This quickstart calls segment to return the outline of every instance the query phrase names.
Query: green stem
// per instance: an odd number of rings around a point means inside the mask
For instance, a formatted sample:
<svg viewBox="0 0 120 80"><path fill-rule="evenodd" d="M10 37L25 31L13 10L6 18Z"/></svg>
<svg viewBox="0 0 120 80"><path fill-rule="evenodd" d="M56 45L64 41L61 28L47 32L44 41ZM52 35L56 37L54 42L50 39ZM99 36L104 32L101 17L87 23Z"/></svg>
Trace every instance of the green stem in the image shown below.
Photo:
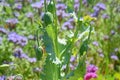
<svg viewBox="0 0 120 80"><path fill-rule="evenodd" d="M45 10L45 14L47 11L47 9L46 0L44 0Z"/></svg>
<svg viewBox="0 0 120 80"><path fill-rule="evenodd" d="M54 24L55 22L55 26L53 23L54 29L53 27L55 34L55 41L54 45L55 51L57 57L60 58L60 56L58 52L58 47L57 36L58 32L57 27L58 26L57 23L57 18L56 11L55 2L56 4L55 0L53 0L54 10L54 14L53 12L54 15L53 16L55 17Z"/></svg>
<svg viewBox="0 0 120 80"><path fill-rule="evenodd" d="M40 46L39 41L39 37L38 32L39 28L36 32L37 38L37 46L39 47Z"/></svg>

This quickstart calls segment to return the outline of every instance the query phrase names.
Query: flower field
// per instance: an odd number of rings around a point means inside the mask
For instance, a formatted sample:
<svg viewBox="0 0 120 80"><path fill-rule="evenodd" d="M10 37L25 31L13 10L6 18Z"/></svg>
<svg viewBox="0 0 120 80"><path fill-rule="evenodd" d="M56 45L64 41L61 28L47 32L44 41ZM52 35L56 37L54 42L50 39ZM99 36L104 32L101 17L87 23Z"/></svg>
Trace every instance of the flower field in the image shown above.
<svg viewBox="0 0 120 80"><path fill-rule="evenodd" d="M120 80L120 0L0 0L0 80Z"/></svg>

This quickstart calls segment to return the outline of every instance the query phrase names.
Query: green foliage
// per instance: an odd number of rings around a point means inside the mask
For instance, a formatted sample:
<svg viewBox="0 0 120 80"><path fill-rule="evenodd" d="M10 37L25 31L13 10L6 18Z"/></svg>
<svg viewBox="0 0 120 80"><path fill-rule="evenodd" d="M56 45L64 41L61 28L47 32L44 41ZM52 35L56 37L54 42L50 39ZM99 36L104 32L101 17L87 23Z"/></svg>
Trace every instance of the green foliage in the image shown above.
<svg viewBox="0 0 120 80"><path fill-rule="evenodd" d="M40 75L40 79L43 80L58 80L59 78L59 69L58 71L59 67L58 69L59 66L53 63L53 62L51 58L52 57L48 55L46 59L45 64L43 70L43 71Z"/></svg>
<svg viewBox="0 0 120 80"><path fill-rule="evenodd" d="M43 17L43 19L45 26L47 26L53 22L53 16L50 12L46 12Z"/></svg>
<svg viewBox="0 0 120 80"><path fill-rule="evenodd" d="M80 51L79 49L80 55L81 57L85 51L86 52L88 49L88 40L85 40L81 46Z"/></svg>
<svg viewBox="0 0 120 80"><path fill-rule="evenodd" d="M72 72L73 74L74 75L68 77L71 77L67 80L79 80L80 76L81 77L83 78L85 74L86 70L85 57L81 57L81 60L80 58L79 63L76 69Z"/></svg>
<svg viewBox="0 0 120 80"><path fill-rule="evenodd" d="M42 47L35 47L36 57L38 61L41 60L42 56L43 56L43 52Z"/></svg>
<svg viewBox="0 0 120 80"><path fill-rule="evenodd" d="M49 0L25 0L21 1L11 0L2 0L0 3L0 79L4 74L8 78L13 80L12 77L19 76L23 77L24 80L83 80L86 70L86 65L90 64L94 64L99 67L97 72L98 76L96 79L90 79L93 80L119 80L120 78L120 50L119 42L120 40L120 23L119 25L120 19L120 0L85 0L88 2L84 2L84 0L77 0L80 2L75 2L75 0L50 0L50 2L46 2ZM8 37L11 32L14 32L22 36L26 37L27 41L25 47L17 44L19 41L16 42L9 41ZM14 20L11 25L16 27L10 30L10 24L5 21L12 18L16 18L18 20L18 24L14 24ZM99 13L96 13L95 9L102 7L105 4L106 10L100 9ZM38 2L41 1L46 1L39 4L44 3L41 5L35 4L36 8L33 7L34 2ZM71 61L71 56L75 56L75 60ZM56 9L57 4L59 5L60 9ZM94 13L95 18L90 16ZM21 50L16 51L17 48L23 49ZM8 32L4 33L4 28ZM17 40L16 36L12 39ZM68 21L67 25L63 24ZM100 5L97 3L105 3ZM22 39L20 42L25 42ZM30 12L33 14L26 14ZM23 5L21 7L19 3ZM16 7L20 8L22 9L17 9ZM113 59L112 55L115 55ZM65 4L66 7L62 6ZM95 33L96 34L92 34L92 32ZM63 28L64 25L65 31Z"/></svg>

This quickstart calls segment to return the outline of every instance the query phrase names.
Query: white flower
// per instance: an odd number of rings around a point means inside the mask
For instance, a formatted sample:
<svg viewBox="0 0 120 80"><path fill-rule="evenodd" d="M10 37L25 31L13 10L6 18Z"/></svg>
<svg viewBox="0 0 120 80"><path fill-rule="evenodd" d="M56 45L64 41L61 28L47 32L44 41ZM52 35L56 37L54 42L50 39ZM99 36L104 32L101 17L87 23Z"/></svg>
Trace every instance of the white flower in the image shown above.
<svg viewBox="0 0 120 80"><path fill-rule="evenodd" d="M66 42L67 40L63 38L63 39L58 38L58 42L61 44L66 45L67 43Z"/></svg>
<svg viewBox="0 0 120 80"><path fill-rule="evenodd" d="M57 64L61 64L61 61L56 57L55 61L54 59L52 63Z"/></svg>

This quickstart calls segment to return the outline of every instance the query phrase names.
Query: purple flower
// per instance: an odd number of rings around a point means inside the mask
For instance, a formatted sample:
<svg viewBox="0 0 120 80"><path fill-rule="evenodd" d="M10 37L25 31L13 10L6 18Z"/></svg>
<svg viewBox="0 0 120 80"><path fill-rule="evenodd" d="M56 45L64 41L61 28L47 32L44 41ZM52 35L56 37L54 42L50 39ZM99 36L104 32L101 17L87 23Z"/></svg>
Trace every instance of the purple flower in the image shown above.
<svg viewBox="0 0 120 80"><path fill-rule="evenodd" d="M74 70L76 66L70 63L70 65L69 65L71 70Z"/></svg>
<svg viewBox="0 0 120 80"><path fill-rule="evenodd" d="M91 15L91 17L97 17L99 15L99 11L94 11Z"/></svg>
<svg viewBox="0 0 120 80"><path fill-rule="evenodd" d="M65 10L67 7L65 4L61 3L60 3L56 5L57 10Z"/></svg>
<svg viewBox="0 0 120 80"><path fill-rule="evenodd" d="M94 6L93 9L95 12L100 12L100 8L98 6Z"/></svg>
<svg viewBox="0 0 120 80"><path fill-rule="evenodd" d="M109 36L107 35L105 35L103 36L104 40L108 40L109 38Z"/></svg>
<svg viewBox="0 0 120 80"><path fill-rule="evenodd" d="M40 1L41 2L36 2L31 4L31 5L33 8L42 9L44 4L44 3Z"/></svg>
<svg viewBox="0 0 120 80"><path fill-rule="evenodd" d="M74 62L76 58L75 56L71 56L70 61L70 62Z"/></svg>
<svg viewBox="0 0 120 80"><path fill-rule="evenodd" d="M112 34L110 35L112 35L116 34L115 33L114 29L113 31L112 29L110 33Z"/></svg>
<svg viewBox="0 0 120 80"><path fill-rule="evenodd" d="M70 15L68 14L63 10L57 10L56 13L58 17L59 21L62 21L62 19L68 17Z"/></svg>
<svg viewBox="0 0 120 80"><path fill-rule="evenodd" d="M25 46L26 45L28 41L26 37L22 36L19 35L14 32L12 32L8 34L8 40L12 42L21 46Z"/></svg>
<svg viewBox="0 0 120 80"><path fill-rule="evenodd" d="M74 3L79 3L79 0L74 0Z"/></svg>
<svg viewBox="0 0 120 80"><path fill-rule="evenodd" d="M117 52L119 51L119 48L115 48L114 51Z"/></svg>
<svg viewBox="0 0 120 80"><path fill-rule="evenodd" d="M92 44L95 46L99 46L99 43L96 41L95 40Z"/></svg>
<svg viewBox="0 0 120 80"><path fill-rule="evenodd" d="M74 4L74 7L76 13L79 9L80 4L78 3L76 4Z"/></svg>
<svg viewBox="0 0 120 80"><path fill-rule="evenodd" d="M99 68L94 65L90 65L88 66L87 67L87 73L96 73L96 72L98 69Z"/></svg>
<svg viewBox="0 0 120 80"><path fill-rule="evenodd" d="M105 4L101 3L97 3L96 6L100 8L101 10L105 10L106 8Z"/></svg>
<svg viewBox="0 0 120 80"><path fill-rule="evenodd" d="M107 19L109 18L109 15L108 14L104 14L103 13L102 18Z"/></svg>
<svg viewBox="0 0 120 80"><path fill-rule="evenodd" d="M36 58L28 58L27 60L31 63L35 63L37 61Z"/></svg>
<svg viewBox="0 0 120 80"><path fill-rule="evenodd" d="M87 0L82 0L82 5L83 3L86 7L88 5L87 2Z"/></svg>
<svg viewBox="0 0 120 80"><path fill-rule="evenodd" d="M62 29L65 30L69 29L73 29L73 27L71 23L70 22L66 22L62 25Z"/></svg>
<svg viewBox="0 0 120 80"><path fill-rule="evenodd" d="M61 69L61 70L65 70L67 66L68 65L63 65Z"/></svg>
<svg viewBox="0 0 120 80"><path fill-rule="evenodd" d="M6 80L6 78L3 74L3 76L0 76L0 80Z"/></svg>
<svg viewBox="0 0 120 80"><path fill-rule="evenodd" d="M29 57L23 52L22 48L17 48L14 50L14 54L13 55L18 58L23 58L27 59Z"/></svg>
<svg viewBox="0 0 120 80"><path fill-rule="evenodd" d="M99 56L103 58L104 56L104 54L100 53Z"/></svg>
<svg viewBox="0 0 120 80"><path fill-rule="evenodd" d="M8 19L6 20L7 26L9 29L14 29L15 28L17 23L18 23L18 20L15 18L10 18L12 19Z"/></svg>
<svg viewBox="0 0 120 80"><path fill-rule="evenodd" d="M99 14L101 10L105 10L106 8L105 4L102 3L98 3L93 7L94 11L91 15L93 17L97 17Z"/></svg>
<svg viewBox="0 0 120 80"><path fill-rule="evenodd" d="M26 16L29 18L33 18L33 13L32 12L28 12L27 14L26 12Z"/></svg>
<svg viewBox="0 0 120 80"><path fill-rule="evenodd" d="M21 10L22 8L22 4L20 3L16 3L15 5L15 9Z"/></svg>
<svg viewBox="0 0 120 80"><path fill-rule="evenodd" d="M34 70L32 71L37 72L41 72L43 70L41 68L37 67L32 69Z"/></svg>
<svg viewBox="0 0 120 80"><path fill-rule="evenodd" d="M29 35L28 38L30 40L35 40L35 36L31 35Z"/></svg>
<svg viewBox="0 0 120 80"><path fill-rule="evenodd" d="M92 78L97 78L96 70L97 72L98 68L97 66L96 68L96 66L91 64L92 65L87 66L87 71L84 77L84 80L90 80Z"/></svg>
<svg viewBox="0 0 120 80"><path fill-rule="evenodd" d="M111 59L116 60L118 60L118 57L116 55L112 55L111 58Z"/></svg>
<svg viewBox="0 0 120 80"><path fill-rule="evenodd" d="M84 77L84 80L90 80L92 78L97 78L97 74L95 73L86 73Z"/></svg>
<svg viewBox="0 0 120 80"><path fill-rule="evenodd" d="M0 3L0 5L6 7L10 7L10 5L4 1Z"/></svg>
<svg viewBox="0 0 120 80"><path fill-rule="evenodd" d="M8 32L5 28L1 27L0 28L0 33L7 34Z"/></svg>
<svg viewBox="0 0 120 80"><path fill-rule="evenodd" d="M29 59L27 58L29 58L27 54L23 53L21 54L21 58Z"/></svg>
<svg viewBox="0 0 120 80"><path fill-rule="evenodd" d="M14 16L16 17L19 17L20 15L20 13L18 12L14 12Z"/></svg>
<svg viewBox="0 0 120 80"><path fill-rule="evenodd" d="M10 24L14 24L13 25L18 23L18 20L15 18L10 18L12 19L8 19L7 18L6 23Z"/></svg>

